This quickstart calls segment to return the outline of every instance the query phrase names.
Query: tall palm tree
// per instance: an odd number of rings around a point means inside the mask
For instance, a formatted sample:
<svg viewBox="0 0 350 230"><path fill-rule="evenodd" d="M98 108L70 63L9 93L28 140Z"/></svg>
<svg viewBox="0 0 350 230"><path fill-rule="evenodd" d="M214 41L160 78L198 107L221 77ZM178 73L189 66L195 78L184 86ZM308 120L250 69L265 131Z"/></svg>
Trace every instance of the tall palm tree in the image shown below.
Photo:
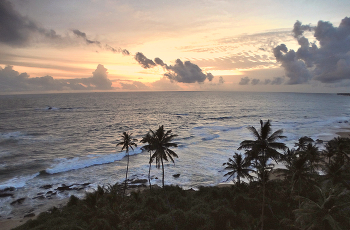
<svg viewBox="0 0 350 230"><path fill-rule="evenodd" d="M237 175L237 180L238 186L240 183L240 179L243 178L248 178L250 181L253 177L248 173L255 171L251 169L250 170L251 164L251 163L247 158L243 159L241 155L237 153L234 153L233 158L234 159L229 158L228 162L224 163L223 166L227 165L225 168L225 170L232 170L227 173L223 176L229 176L226 181L227 181L232 177L235 175Z"/></svg>
<svg viewBox="0 0 350 230"><path fill-rule="evenodd" d="M251 160L255 158L257 163L259 164L259 168L262 173L263 197L262 211L261 220L261 229L265 228L264 227L264 222L263 220L264 216L265 196L266 172L270 167L267 160L272 159L276 161L281 157L281 153L278 152L278 150L285 150L287 146L283 143L277 142L277 141L286 137L282 135L283 131L282 129L278 130L273 133L271 129L271 124L269 120L264 123L261 119L260 122L261 127L258 132L255 127L252 126L247 128L251 131L256 140L246 140L241 142L238 150L243 149L247 150L246 153Z"/></svg>
<svg viewBox="0 0 350 230"><path fill-rule="evenodd" d="M150 174L151 170L151 165L152 161L151 154L154 149L152 149L152 142L153 144L152 138L156 138L150 134L154 134L155 133L151 130L142 138L141 142L144 143L148 143L142 147L141 150L146 151L148 151L150 155L149 162L149 171L148 178L150 187L150 191L152 189L151 182L151 178Z"/></svg>
<svg viewBox="0 0 350 230"><path fill-rule="evenodd" d="M146 135L145 143L148 143L147 147L143 149L145 149L149 151L153 151L153 155L150 158L150 165L154 160L155 158L156 162L156 166L159 170L161 164L162 168L162 184L164 188L164 160L168 162L168 157L175 164L173 157L177 157L178 159L178 155L169 148L173 147L177 147L176 143L171 142L177 135L172 134L172 130L169 130L165 132L163 125L161 125L155 132L151 130L150 129L149 136Z"/></svg>
<svg viewBox="0 0 350 230"><path fill-rule="evenodd" d="M125 181L124 192L123 194L125 195L125 192L127 185L128 168L129 164L129 149L130 147L133 151L134 150L132 146L137 147L137 144L134 142L138 140L132 138L132 133L123 132L122 136L121 134L122 141L117 144L117 146L122 145L122 150L126 149L125 150L127 155L127 164L126 177Z"/></svg>

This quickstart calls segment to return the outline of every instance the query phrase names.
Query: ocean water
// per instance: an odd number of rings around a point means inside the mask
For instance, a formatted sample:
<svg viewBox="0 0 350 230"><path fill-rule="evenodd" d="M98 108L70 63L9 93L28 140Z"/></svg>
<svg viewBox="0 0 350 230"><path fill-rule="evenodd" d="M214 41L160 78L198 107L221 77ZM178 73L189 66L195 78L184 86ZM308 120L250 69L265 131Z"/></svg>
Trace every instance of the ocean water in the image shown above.
<svg viewBox="0 0 350 230"><path fill-rule="evenodd" d="M35 208L51 201L47 199L31 199L65 184L66 185L90 183L85 189L78 191L67 191L59 193L52 199L64 199L72 194L83 197L86 191L90 191L98 186L122 182L125 177L126 161L125 152L121 152L119 147L115 147L124 131L132 132L134 137L140 141L149 129L156 130L160 124L179 136L174 140L179 146L174 150L179 156L175 161L175 165L170 162L165 165L165 183L177 185L187 188L215 185L225 180L222 166L237 150L241 141L253 138L246 127L251 126L260 127L260 120L272 120L272 130L282 129L287 137L284 141L291 148L299 137L307 135L315 139L330 140L340 128L349 126L350 108L350 97L326 94L274 93L228 92L126 92L122 93L43 94L37 95L0 95L0 189L11 187L16 188L13 197L0 198L0 217L5 218L28 212L29 208ZM138 147L130 153L129 178L147 178L149 153L141 151L142 144L138 142ZM151 173L153 177L152 183L161 185L161 171L153 166ZM10 205L13 201L22 197L26 198L22 205ZM39 188L44 185L52 185L52 189ZM178 173L182 174L178 179L171 176Z"/></svg>

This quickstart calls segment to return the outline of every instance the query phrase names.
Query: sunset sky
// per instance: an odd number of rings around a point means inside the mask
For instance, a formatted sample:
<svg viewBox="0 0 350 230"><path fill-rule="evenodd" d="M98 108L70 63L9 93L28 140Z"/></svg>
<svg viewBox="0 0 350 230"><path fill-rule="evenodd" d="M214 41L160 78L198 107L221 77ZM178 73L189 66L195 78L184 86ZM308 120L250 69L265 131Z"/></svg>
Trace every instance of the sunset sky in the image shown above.
<svg viewBox="0 0 350 230"><path fill-rule="evenodd" d="M291 92L350 92L350 1L346 0L323 1L319 0L290 1L284 0L249 0L245 1L205 0L170 1L160 0L132 0L126 1L100 0L0 0L0 93L27 92L68 92L93 90L97 91L198 90L254 91Z"/></svg>

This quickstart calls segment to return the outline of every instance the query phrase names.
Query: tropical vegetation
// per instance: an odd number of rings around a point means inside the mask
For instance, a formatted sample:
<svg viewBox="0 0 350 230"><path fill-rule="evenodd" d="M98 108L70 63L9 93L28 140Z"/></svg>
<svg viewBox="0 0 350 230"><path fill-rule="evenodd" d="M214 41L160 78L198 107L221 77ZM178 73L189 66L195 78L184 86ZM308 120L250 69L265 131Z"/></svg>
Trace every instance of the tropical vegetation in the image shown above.
<svg viewBox="0 0 350 230"><path fill-rule="evenodd" d="M177 186L164 186L164 162L169 159L173 162L177 154L169 148L178 146L173 141L176 136L170 131L165 131L162 125L155 131L150 130L141 141L145 145L141 148L150 153L149 164L156 163L158 169L161 164L163 173L162 188L157 186L141 191L135 190L124 196L123 186L119 184L98 187L95 192L87 193L83 200L72 196L67 205L62 208L53 208L47 212L41 213L35 220L31 220L16 229L153 229L224 229L247 230L259 229L308 230L345 230L350 229L350 139L339 137L333 139L324 144L313 140L309 137L301 137L292 149L288 149L282 141L284 138L282 130L272 131L271 122L260 121L260 129L249 127L254 139L242 141L238 149L244 153L236 153L224 164L223 169L227 172L224 176L233 181L232 185L225 187L199 187L197 191L192 189L186 190ZM285 167L274 168L276 162Z"/></svg>

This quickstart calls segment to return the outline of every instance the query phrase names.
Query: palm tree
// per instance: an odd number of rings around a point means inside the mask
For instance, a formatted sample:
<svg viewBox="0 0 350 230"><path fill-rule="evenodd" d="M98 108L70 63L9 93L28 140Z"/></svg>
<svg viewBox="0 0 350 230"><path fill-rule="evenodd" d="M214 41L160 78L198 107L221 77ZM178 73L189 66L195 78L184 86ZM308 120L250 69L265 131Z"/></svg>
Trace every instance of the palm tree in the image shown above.
<svg viewBox="0 0 350 230"><path fill-rule="evenodd" d="M224 175L225 176L231 175L227 178L226 182L227 181L236 174L237 176L237 180L238 186L240 183L240 178L248 178L250 181L253 177L248 173L255 171L251 169L250 170L251 163L247 158L243 159L241 155L237 153L234 153L233 158L234 159L229 158L228 162L224 163L223 166L227 165L225 168L225 170L232 170Z"/></svg>
<svg viewBox="0 0 350 230"><path fill-rule="evenodd" d="M152 160L151 155L152 157L151 152L153 151L152 146L152 138L156 138L150 134L154 134L155 133L151 130L142 138L141 142L144 143L149 143L145 145L140 149L143 151L148 151L150 155L149 162L149 171L148 178L150 187L150 191L152 189L151 184L151 175L150 177L151 167Z"/></svg>
<svg viewBox="0 0 350 230"><path fill-rule="evenodd" d="M304 149L304 150L299 152L299 156L300 155L306 159L312 171L316 172L316 171L320 166L321 157L320 156L320 152L317 146L312 144L313 143L308 143Z"/></svg>
<svg viewBox="0 0 350 230"><path fill-rule="evenodd" d="M301 151L306 149L306 146L310 143L314 142L314 140L312 138L306 136L299 138L299 139L297 143L295 143L295 147L297 147L297 151Z"/></svg>
<svg viewBox="0 0 350 230"><path fill-rule="evenodd" d="M256 140L246 140L241 142L238 150L243 149L247 150L246 154L248 155L248 159L255 159L258 164L261 171L262 176L263 194L263 199L261 221L261 229L265 228L264 227L264 223L263 219L264 217L265 195L265 187L266 181L265 179L266 175L265 171L266 171L271 167L267 163L270 158L276 161L280 158L281 154L276 150L285 150L287 146L283 143L277 142L277 141L286 137L282 135L283 131L282 129L278 130L273 133L271 129L271 124L269 120L264 123L261 119L260 122L261 126L259 131L256 130L256 128L252 126L247 128L251 131Z"/></svg>
<svg viewBox="0 0 350 230"><path fill-rule="evenodd" d="M168 162L168 157L175 164L173 157L178 157L178 156L175 152L170 149L172 147L177 147L177 145L178 144L170 142L178 135L171 134L173 130L169 130L165 132L163 125L161 125L155 132L151 130L149 131L149 135L146 135L144 141L146 143L148 143L147 147L144 146L144 149L149 151L153 151L154 152L152 156L150 158L150 164L152 163L155 158L156 162L156 166L159 170L161 164L162 168L162 185L164 188L164 160Z"/></svg>
<svg viewBox="0 0 350 230"><path fill-rule="evenodd" d="M297 199L301 199L302 203L300 208L293 211L296 217L295 224L298 229L309 229L326 230L330 229L335 230L350 229L350 194L349 190L344 189L340 189L338 186L334 188L328 189L322 189L316 186L315 186L319 197L317 201L304 197L298 195Z"/></svg>
<svg viewBox="0 0 350 230"><path fill-rule="evenodd" d="M117 144L117 146L122 145L122 150L126 149L125 150L127 155L127 165L126 176L124 190L124 194L122 195L125 195L125 192L127 185L128 168L129 164L129 148L133 149L134 151L133 146L137 147L137 144L133 141L137 141L137 139L133 139L132 137L132 133L123 132L122 136L121 134L122 141Z"/></svg>

